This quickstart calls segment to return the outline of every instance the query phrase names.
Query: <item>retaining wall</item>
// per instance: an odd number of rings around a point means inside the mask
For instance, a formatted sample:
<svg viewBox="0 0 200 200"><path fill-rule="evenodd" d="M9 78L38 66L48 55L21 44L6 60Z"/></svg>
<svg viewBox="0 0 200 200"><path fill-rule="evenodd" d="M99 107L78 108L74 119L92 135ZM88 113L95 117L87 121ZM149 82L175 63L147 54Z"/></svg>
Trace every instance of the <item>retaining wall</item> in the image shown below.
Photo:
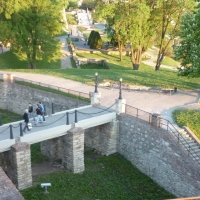
<svg viewBox="0 0 200 200"><path fill-rule="evenodd" d="M119 135L118 152L121 154L140 170L155 181L161 186L178 197L200 196L200 166L188 156L187 152L177 143L172 135L168 132L163 129L153 127L146 122L136 118L132 116L121 114L119 118L120 118L119 130Z"/></svg>
<svg viewBox="0 0 200 200"><path fill-rule="evenodd" d="M90 104L89 103L73 98L57 94L55 94L51 92L44 91L19 84L15 83L1 82L0 80L0 108L9 110L19 114L23 114L25 109L29 108L28 107L29 102L31 102L35 111L35 109L36 104L40 101L42 101L45 105L46 106L47 114L51 114L52 110L52 103L54 103L54 111L57 112L62 111L60 110L65 110L86 105Z"/></svg>

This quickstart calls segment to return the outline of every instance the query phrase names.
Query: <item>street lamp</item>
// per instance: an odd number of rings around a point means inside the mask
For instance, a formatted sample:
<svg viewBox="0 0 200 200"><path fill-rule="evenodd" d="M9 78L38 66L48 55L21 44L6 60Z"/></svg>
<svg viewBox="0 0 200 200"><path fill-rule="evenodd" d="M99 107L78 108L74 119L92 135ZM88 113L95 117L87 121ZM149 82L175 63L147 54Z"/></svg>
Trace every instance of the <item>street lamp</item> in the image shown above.
<svg viewBox="0 0 200 200"><path fill-rule="evenodd" d="M95 91L93 92L98 93L97 89L98 81L98 73L96 71L95 76Z"/></svg>
<svg viewBox="0 0 200 200"><path fill-rule="evenodd" d="M122 78L120 78L119 81L120 81L119 84L119 99L122 99Z"/></svg>

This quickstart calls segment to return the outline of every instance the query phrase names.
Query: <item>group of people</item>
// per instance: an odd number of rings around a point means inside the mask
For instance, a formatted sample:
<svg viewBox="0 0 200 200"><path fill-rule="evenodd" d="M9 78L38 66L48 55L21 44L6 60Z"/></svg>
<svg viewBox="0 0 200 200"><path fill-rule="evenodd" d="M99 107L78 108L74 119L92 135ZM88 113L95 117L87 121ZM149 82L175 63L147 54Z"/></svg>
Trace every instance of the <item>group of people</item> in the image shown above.
<svg viewBox="0 0 200 200"><path fill-rule="evenodd" d="M44 105L43 106L42 102L39 102L36 106L35 110L36 112L36 117L34 117L33 107L31 103L29 103L29 105L28 109L25 110L23 117L25 124L25 128L24 126L23 132L26 132L26 128L29 132L31 129L29 126L29 119L33 118L33 119L35 122L34 126L35 125L36 127L39 122L43 123L45 120L45 115L44 117L45 112Z"/></svg>

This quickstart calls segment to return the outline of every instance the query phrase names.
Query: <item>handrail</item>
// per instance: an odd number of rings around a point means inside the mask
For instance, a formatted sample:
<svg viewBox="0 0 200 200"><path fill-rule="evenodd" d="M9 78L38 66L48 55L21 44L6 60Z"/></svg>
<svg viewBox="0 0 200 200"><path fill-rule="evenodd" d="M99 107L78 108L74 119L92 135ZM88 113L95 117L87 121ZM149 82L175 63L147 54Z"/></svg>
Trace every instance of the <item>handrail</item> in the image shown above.
<svg viewBox="0 0 200 200"><path fill-rule="evenodd" d="M46 87L52 89L53 89L64 92L68 94L72 94L77 96L80 97L88 98L89 100L89 93L86 93L78 91L65 88L57 86L51 85L52 84L47 84L35 81L32 81L27 79L16 77L15 76L15 80L18 81L29 83L37 85L44 87Z"/></svg>
<svg viewBox="0 0 200 200"><path fill-rule="evenodd" d="M185 138L182 135L170 121L162 118L159 118L159 128L165 129L161 126L165 126L167 131L171 133L177 138L179 143L188 151L188 154L192 156L195 161L199 164L200 164L200 159L198 159L199 157L195 151ZM125 114L131 115L148 122L151 123L152 123L152 118L153 114L150 113L134 107L126 104ZM141 117L142 115L138 114L141 113L141 112L147 114L149 118L145 120L145 119ZM135 109L133 110L137 113L134 115L128 111L128 109ZM180 140L181 139L183 140Z"/></svg>

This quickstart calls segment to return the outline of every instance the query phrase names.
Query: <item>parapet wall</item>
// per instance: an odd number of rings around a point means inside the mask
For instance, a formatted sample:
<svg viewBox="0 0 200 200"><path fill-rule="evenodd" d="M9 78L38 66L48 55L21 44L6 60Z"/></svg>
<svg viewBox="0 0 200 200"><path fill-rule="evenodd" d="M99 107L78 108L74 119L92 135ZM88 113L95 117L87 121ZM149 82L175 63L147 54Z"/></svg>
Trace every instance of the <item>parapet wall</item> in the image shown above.
<svg viewBox="0 0 200 200"><path fill-rule="evenodd" d="M3 200L24 200L23 196L21 195L12 182L5 173L0 166L0 199Z"/></svg>
<svg viewBox="0 0 200 200"><path fill-rule="evenodd" d="M52 110L52 103L54 103L54 111L57 112L62 111L60 110L65 110L86 105L88 105L88 103L80 100L57 94L25 86L20 84L7 82L1 82L0 80L0 108L9 110L19 114L23 114L25 109L29 108L28 107L29 102L31 102L35 111L35 105L40 101L42 101L45 105L46 106L47 114L51 114Z"/></svg>
<svg viewBox="0 0 200 200"><path fill-rule="evenodd" d="M118 152L121 154L140 170L168 191L179 197L200 196L200 166L188 156L187 152L175 141L173 136L168 132L163 129L153 127L148 123L132 116L121 114L119 118L120 118L119 129L119 135Z"/></svg>

